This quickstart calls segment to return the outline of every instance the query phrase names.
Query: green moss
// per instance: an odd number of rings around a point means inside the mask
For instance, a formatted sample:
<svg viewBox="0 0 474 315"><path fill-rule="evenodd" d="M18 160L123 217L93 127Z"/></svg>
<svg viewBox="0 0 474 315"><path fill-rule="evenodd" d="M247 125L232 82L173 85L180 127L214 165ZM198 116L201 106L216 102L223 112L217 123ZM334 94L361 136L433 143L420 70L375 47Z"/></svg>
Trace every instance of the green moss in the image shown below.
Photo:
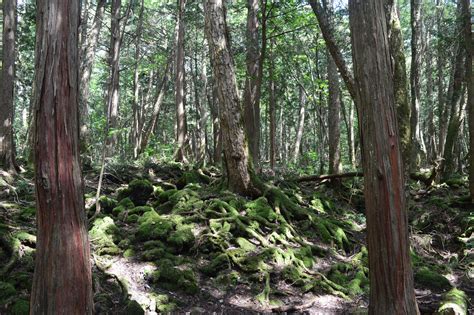
<svg viewBox="0 0 474 315"><path fill-rule="evenodd" d="M415 274L415 282L423 286L434 289L441 290L445 290L451 288L449 281L443 276L438 273L431 270L427 267L421 267Z"/></svg>
<svg viewBox="0 0 474 315"><path fill-rule="evenodd" d="M175 267L172 261L167 259L165 259L160 261L159 269L159 273L155 272L152 278L152 281L166 289L171 290L180 290L188 294L193 294L197 293L199 289L197 283L196 277L193 271L182 266L179 268Z"/></svg>
<svg viewBox="0 0 474 315"><path fill-rule="evenodd" d="M29 301L23 299L19 299L14 302L10 309L11 315L28 315L29 313Z"/></svg>
<svg viewBox="0 0 474 315"><path fill-rule="evenodd" d="M154 188L152 196L153 195L157 200L161 194L162 193L166 190L162 189L164 188L158 185L155 185Z"/></svg>
<svg viewBox="0 0 474 315"><path fill-rule="evenodd" d="M139 217L137 214L130 214L126 217L125 222L130 224L131 223L136 223L138 221Z"/></svg>
<svg viewBox="0 0 474 315"><path fill-rule="evenodd" d="M278 217L278 216L271 206L269 205L268 201L265 197L261 197L257 199L246 203L245 207L247 210L247 214L249 218L258 220L258 219L262 218L270 222L274 222Z"/></svg>
<svg viewBox="0 0 474 315"><path fill-rule="evenodd" d="M23 221L28 221L35 217L36 213L36 208L34 207L26 207L22 209L20 213L19 219Z"/></svg>
<svg viewBox="0 0 474 315"><path fill-rule="evenodd" d="M141 215L146 212L153 211L154 209L152 207L148 206L139 206L134 208L130 210L129 211L128 213L129 215L134 214Z"/></svg>
<svg viewBox="0 0 474 315"><path fill-rule="evenodd" d="M11 297L15 295L16 295L16 291L13 285L7 282L0 282L0 305L4 304L2 302Z"/></svg>
<svg viewBox="0 0 474 315"><path fill-rule="evenodd" d="M460 314L467 314L467 304L468 298L466 293L456 288L453 288L443 296L443 298L437 314L443 315Z"/></svg>
<svg viewBox="0 0 474 315"><path fill-rule="evenodd" d="M117 207L118 203L116 199L110 198L106 196L100 196L99 201L101 212L105 214L111 214L113 209L116 207ZM93 212L95 212L96 206L94 202L90 210Z"/></svg>
<svg viewBox="0 0 474 315"><path fill-rule="evenodd" d="M153 210L144 213L138 220L139 227L136 235L138 240L154 240L158 239L165 240L168 236L174 229L174 224L169 220L160 216L157 212Z"/></svg>
<svg viewBox="0 0 474 315"><path fill-rule="evenodd" d="M131 198L125 198L121 200L116 207L112 209L112 214L117 217L122 216L125 211L135 208L135 207L134 203L129 199Z"/></svg>
<svg viewBox="0 0 474 315"><path fill-rule="evenodd" d="M248 252L252 252L256 250L256 246L250 242L246 239L241 237L238 237L236 241L239 246L245 251Z"/></svg>
<svg viewBox="0 0 474 315"><path fill-rule="evenodd" d="M89 232L91 242L95 249L98 255L116 255L120 253L120 249L118 247L115 243L118 239L118 235L119 231L112 218L107 216L105 217L96 219L93 224L93 226Z"/></svg>
<svg viewBox="0 0 474 315"><path fill-rule="evenodd" d="M155 261L164 257L166 252L166 251L164 248L160 247L159 248L155 248L144 251L141 256L144 261Z"/></svg>
<svg viewBox="0 0 474 315"><path fill-rule="evenodd" d="M130 248L126 250L125 250L123 254L124 257L126 258L130 258L136 255L134 250Z"/></svg>
<svg viewBox="0 0 474 315"><path fill-rule="evenodd" d="M180 190L169 196L169 201L173 206L172 213L177 214L185 212L190 212L195 211L203 207L203 202L200 198L197 192L188 188L183 188L185 189Z"/></svg>
<svg viewBox="0 0 474 315"><path fill-rule="evenodd" d="M466 179L460 176L454 176L446 180L446 184L451 187L458 188L464 186L466 183Z"/></svg>
<svg viewBox="0 0 474 315"><path fill-rule="evenodd" d="M140 206L145 205L150 197L154 190L153 186L148 180L144 179L133 179L129 184L128 188L123 190L119 191L118 196L118 201L128 197L135 205Z"/></svg>
<svg viewBox="0 0 474 315"><path fill-rule="evenodd" d="M132 300L128 302L127 305L124 310L124 315L126 314L129 315L144 315L145 313L145 312L141 306L137 301L133 300Z"/></svg>
<svg viewBox="0 0 474 315"><path fill-rule="evenodd" d="M172 247L178 251L190 248L194 244L195 238L193 233L193 229L195 228L193 224L186 225L179 225L175 231L171 233L167 240Z"/></svg>
<svg viewBox="0 0 474 315"><path fill-rule="evenodd" d="M225 253L223 253L215 256L210 262L210 263L201 268L201 271L205 274L209 276L214 275L220 271L225 269L229 267L230 265L230 261L228 257Z"/></svg>
<svg viewBox="0 0 474 315"><path fill-rule="evenodd" d="M160 203L164 203L168 201L169 201L170 196L171 196L177 192L179 190L175 189L168 189L170 190L166 190L159 194L158 200Z"/></svg>
<svg viewBox="0 0 474 315"><path fill-rule="evenodd" d="M156 248L161 247L165 247L164 243L158 240L151 240L143 243L143 246L145 250L153 249Z"/></svg>

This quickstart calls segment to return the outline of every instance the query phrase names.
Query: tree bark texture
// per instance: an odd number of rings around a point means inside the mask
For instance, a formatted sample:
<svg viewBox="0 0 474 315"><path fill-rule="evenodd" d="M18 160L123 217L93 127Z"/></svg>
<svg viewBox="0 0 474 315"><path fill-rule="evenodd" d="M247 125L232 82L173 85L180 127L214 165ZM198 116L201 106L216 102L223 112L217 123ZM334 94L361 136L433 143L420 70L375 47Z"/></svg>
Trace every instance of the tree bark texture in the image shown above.
<svg viewBox="0 0 474 315"><path fill-rule="evenodd" d="M3 50L0 89L0 168L9 172L16 173L17 169L15 158L15 151L13 130L14 108L14 92L15 70L15 44L16 22L16 0L3 0Z"/></svg>
<svg viewBox="0 0 474 315"><path fill-rule="evenodd" d="M185 83L185 51L184 47L185 45L184 41L185 31L184 16L186 0L178 0L178 9L176 31L176 54L175 65L176 69L175 74L175 94L176 116L176 125L177 127L176 132L177 148L175 156L175 159L180 162L187 162L187 158L185 152L185 148L187 137L187 127L185 105L184 87Z"/></svg>
<svg viewBox="0 0 474 315"><path fill-rule="evenodd" d="M273 55L274 39L272 39L271 43L270 56L269 79L269 127L270 159L270 169L274 172L276 164L276 103L276 87L274 75L274 59Z"/></svg>
<svg viewBox="0 0 474 315"><path fill-rule="evenodd" d="M359 120L362 137L362 156L364 175L364 187L367 223L367 240L369 255L370 299L369 314L419 314L415 297L412 269L410 259L407 215L404 188L404 175L396 120L394 87L386 19L383 2L378 0L349 0L350 25L355 77L361 103Z"/></svg>
<svg viewBox="0 0 474 315"><path fill-rule="evenodd" d="M139 155L141 142L142 142L143 131L142 124L143 126L142 117L142 110L140 107L141 103L140 98L140 92L139 69L139 63L141 55L140 48L142 33L143 26L144 4L144 0L141 0L139 13L138 18L138 22L135 39L135 60L134 79L133 83L134 91L134 95L132 108L133 114L132 139L133 149L133 158L137 159Z"/></svg>
<svg viewBox="0 0 474 315"><path fill-rule="evenodd" d="M107 107L107 131L105 136L107 137L106 148L108 157L112 155L118 138L115 130L118 126L119 95L120 72L119 74L120 62L121 34L120 30L121 20L120 14L121 10L121 0L112 0L111 3L111 38L109 56L110 77ZM109 133L113 133L110 136Z"/></svg>
<svg viewBox="0 0 474 315"><path fill-rule="evenodd" d="M35 269L30 305L30 314L92 314L93 310L90 253L84 206L83 187L79 158L79 127L78 106L79 94L78 25L80 13L78 1L68 0L37 0L37 19L36 42L37 46L35 84L35 171L37 214L37 239Z"/></svg>
<svg viewBox="0 0 474 315"><path fill-rule="evenodd" d="M260 154L260 90L261 80L259 76L260 56L258 34L259 27L258 18L259 0L247 0L247 16L246 45L247 49L246 58L247 77L245 83L243 106L244 106L244 123L245 129L249 143L249 150L254 166L258 169L259 166Z"/></svg>
<svg viewBox="0 0 474 315"><path fill-rule="evenodd" d="M329 155L329 174L338 174L341 170L340 141L341 106L340 97L340 87L338 74L336 65L329 53L327 53L328 65L327 69L328 73L329 96L328 109L328 133Z"/></svg>
<svg viewBox="0 0 474 315"><path fill-rule="evenodd" d="M398 12L398 5L396 0L387 0L387 17L389 36L390 50L393 62L393 67L395 98L397 113L398 128L399 132L402 157L406 171L408 171L410 164L411 144L410 121L410 113L411 109L409 100L408 87L408 79L406 69L406 65L402 32Z"/></svg>
<svg viewBox="0 0 474 315"><path fill-rule="evenodd" d="M249 159L248 147L243 125L243 121L234 67L234 62L230 51L227 35L227 27L225 17L225 8L222 0L205 0L206 31L211 53L213 67L214 81L216 85L219 102L220 125L228 186L231 191L247 196L255 196L261 194L256 188L253 181L254 171L251 163Z"/></svg>
<svg viewBox="0 0 474 315"><path fill-rule="evenodd" d="M80 117L80 129L81 151L85 153L88 143L87 139L88 135L88 101L90 93L90 82L94 60L99 38L99 35L105 9L106 0L98 0L96 9L93 21L88 34L86 30L87 23L84 23L82 32L83 34L82 42L84 43L82 49L80 57L81 61L80 76L80 99L79 103Z"/></svg>
<svg viewBox="0 0 474 315"><path fill-rule="evenodd" d="M301 84L299 86L299 100L300 106L298 120L298 125L296 135L294 150L293 155L293 163L297 163L299 157L303 135L304 127L305 123L306 105L306 95L304 90Z"/></svg>
<svg viewBox="0 0 474 315"><path fill-rule="evenodd" d="M467 73L466 80L467 78L468 100L467 107L468 111L469 139L469 187L471 200L474 204L474 64L474 35L472 31L471 21L472 17L470 0L463 0L464 24L464 31L466 39L467 55Z"/></svg>

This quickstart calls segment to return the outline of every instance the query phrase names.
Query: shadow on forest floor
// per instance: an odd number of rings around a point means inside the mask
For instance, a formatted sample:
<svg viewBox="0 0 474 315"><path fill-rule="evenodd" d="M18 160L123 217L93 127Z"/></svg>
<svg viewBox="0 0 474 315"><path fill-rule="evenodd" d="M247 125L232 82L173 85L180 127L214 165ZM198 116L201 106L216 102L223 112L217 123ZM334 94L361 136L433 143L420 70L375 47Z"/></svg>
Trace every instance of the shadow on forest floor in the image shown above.
<svg viewBox="0 0 474 315"><path fill-rule="evenodd" d="M97 314L149 314L175 312L238 314L264 312L303 312L311 314L365 314L368 301L368 282L367 253L364 243L365 223L361 182L357 179L346 180L336 189L310 183L297 185L290 181L280 181L279 188L288 198L265 197L249 200L220 189L218 172L214 169L200 170L184 169L175 164L164 165L150 164L143 168L121 165L110 167L105 175L100 215L91 223L89 232L92 250L95 305ZM410 189L409 216L417 298L423 314L432 314L439 308L441 301L464 294L472 299L474 271L472 230L474 225L473 208L462 196L468 192L463 181L448 186L444 185L427 190L412 182ZM35 238L34 186L26 175L13 181L4 176L0 178L1 193L0 212L0 314L28 314L28 300L34 266ZM94 195L98 177L96 171L85 174L86 206L89 218L95 213Z"/></svg>

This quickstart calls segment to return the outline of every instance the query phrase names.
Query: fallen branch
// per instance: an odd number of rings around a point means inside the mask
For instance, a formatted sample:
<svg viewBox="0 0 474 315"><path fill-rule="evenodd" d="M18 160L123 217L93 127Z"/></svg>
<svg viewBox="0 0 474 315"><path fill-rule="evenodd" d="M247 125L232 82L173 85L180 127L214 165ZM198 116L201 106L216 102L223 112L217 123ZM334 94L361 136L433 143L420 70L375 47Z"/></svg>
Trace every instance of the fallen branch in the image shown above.
<svg viewBox="0 0 474 315"><path fill-rule="evenodd" d="M316 175L304 176L296 179L295 181L298 182L323 181L321 180L334 179L346 178L357 177L363 177L363 173L361 172L349 172L348 173L334 174Z"/></svg>

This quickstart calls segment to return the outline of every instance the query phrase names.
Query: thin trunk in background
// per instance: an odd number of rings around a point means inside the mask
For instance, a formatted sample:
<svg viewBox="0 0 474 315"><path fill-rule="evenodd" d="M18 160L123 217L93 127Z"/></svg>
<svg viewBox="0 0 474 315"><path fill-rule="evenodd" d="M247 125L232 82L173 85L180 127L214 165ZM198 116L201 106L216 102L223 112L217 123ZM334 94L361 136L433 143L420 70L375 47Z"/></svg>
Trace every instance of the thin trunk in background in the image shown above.
<svg viewBox="0 0 474 315"><path fill-rule="evenodd" d="M306 102L306 94L303 87L302 87L300 83L299 88L299 104L300 106L298 120L298 126L296 134L295 144L293 154L293 163L297 164L299 157L300 151L303 134L305 122Z"/></svg>
<svg viewBox="0 0 474 315"><path fill-rule="evenodd" d="M467 55L467 78L468 102L467 102L469 134L469 187L471 200L474 204L474 64L474 35L471 24L472 14L470 0L463 0L464 18L464 31L466 39Z"/></svg>
<svg viewBox="0 0 474 315"><path fill-rule="evenodd" d="M273 173L275 171L276 161L276 99L276 93L274 69L274 58L273 54L274 44L274 38L271 41L270 55L269 78L269 129L270 164L270 168Z"/></svg>
<svg viewBox="0 0 474 315"><path fill-rule="evenodd" d="M185 83L185 51L184 47L185 45L184 40L185 32L184 15L186 0L178 0L178 7L176 31L176 38L175 42L176 44L175 75L175 94L176 116L176 132L177 148L175 154L175 161L187 163L188 160L186 156L185 149L187 138L187 123L186 119L184 87Z"/></svg>
<svg viewBox="0 0 474 315"><path fill-rule="evenodd" d="M131 142L133 145L133 158L137 160L140 150L141 137L143 136L142 129L141 113L140 104L140 93L139 70L139 63L141 56L140 51L140 47L142 34L143 24L144 4L144 0L141 0L140 9L138 18L138 22L135 38L135 53L134 57L135 63L133 87L134 89L134 96L132 106L133 115L132 136Z"/></svg>

